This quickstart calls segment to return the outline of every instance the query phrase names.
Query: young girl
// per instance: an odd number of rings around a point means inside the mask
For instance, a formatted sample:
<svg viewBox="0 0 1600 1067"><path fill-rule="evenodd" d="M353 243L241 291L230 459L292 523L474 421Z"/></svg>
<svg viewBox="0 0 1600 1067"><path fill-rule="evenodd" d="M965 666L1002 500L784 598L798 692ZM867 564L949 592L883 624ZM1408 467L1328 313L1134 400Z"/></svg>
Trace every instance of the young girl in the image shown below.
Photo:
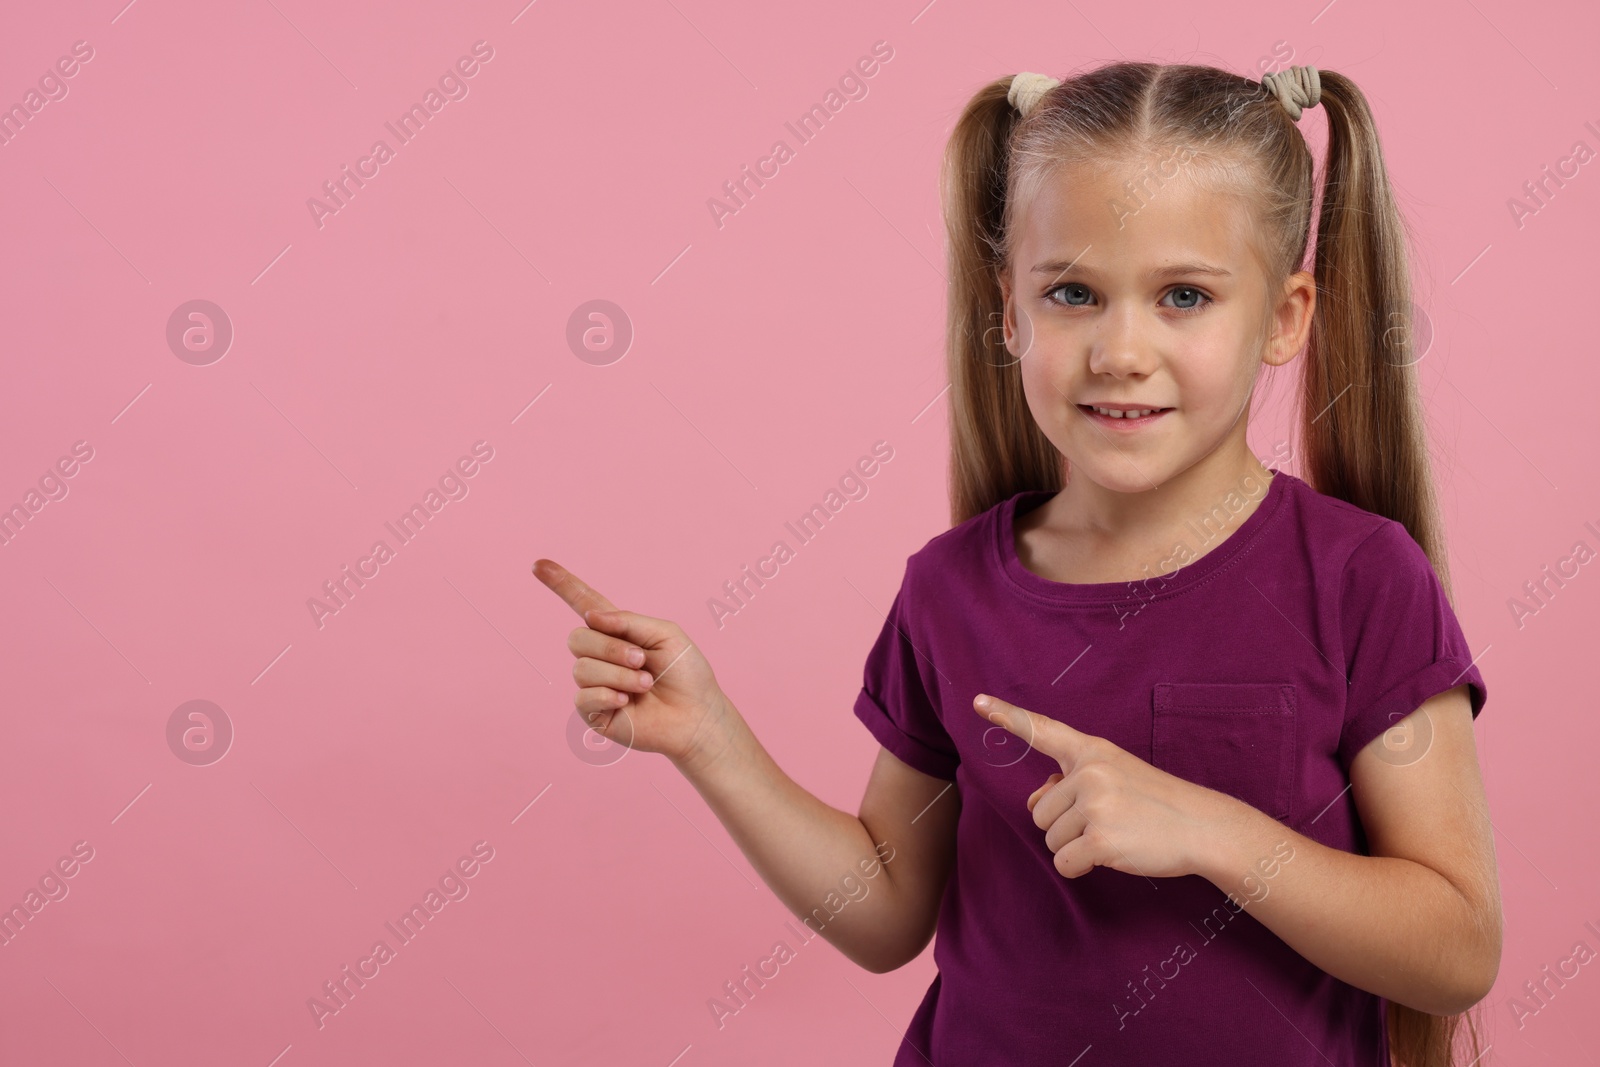
<svg viewBox="0 0 1600 1067"><path fill-rule="evenodd" d="M1502 942L1493 845L1471 729L1487 691L1451 606L1415 386L1404 234L1365 97L1347 77L1302 66L1253 81L1208 66L1117 63L1062 81L1025 73L980 89L958 122L946 159L953 526L914 553L867 664L854 712L882 746L857 816L824 804L787 777L762 748L680 626L617 608L548 559L534 571L586 620L570 637L579 712L606 738L668 756L701 793L774 892L857 964L880 974L914 960L937 930L937 973L902 1042L895 1065L1440 1065L1476 1061L1477 1047L1451 1061L1456 1024L1493 986ZM1262 467L1246 444L1250 402L1261 366L1281 366L1305 350L1301 451L1306 480ZM1328 144L1312 272L1303 271L1313 204L1313 161L1296 121L1318 102L1327 110ZM875 878L872 892L835 911L823 903L854 869Z"/></svg>

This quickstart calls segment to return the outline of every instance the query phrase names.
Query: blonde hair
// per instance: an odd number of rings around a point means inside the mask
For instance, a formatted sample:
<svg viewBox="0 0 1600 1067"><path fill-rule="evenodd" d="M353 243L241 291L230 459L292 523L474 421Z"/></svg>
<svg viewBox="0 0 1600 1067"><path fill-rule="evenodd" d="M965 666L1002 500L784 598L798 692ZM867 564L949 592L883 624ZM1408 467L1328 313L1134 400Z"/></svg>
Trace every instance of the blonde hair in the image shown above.
<svg viewBox="0 0 1600 1067"><path fill-rule="evenodd" d="M1001 343L1002 275L1010 270L1017 205L1027 203L1054 169L1064 164L1134 158L1187 148L1186 164L1248 196L1258 252L1273 294L1305 262L1315 190L1312 158L1304 137L1279 100L1259 82L1210 66L1127 62L1105 65L1066 79L1043 94L1024 120L1008 100L1011 76L984 85L968 103L947 144L941 186L949 245L947 355L950 390L950 521L956 525L1026 490L1060 490L1067 476L1065 460L1032 418L1023 393L1020 368ZM1423 428L1411 343L1411 293L1405 230L1388 178L1373 117L1358 86L1338 72L1320 70L1320 105L1327 111L1328 141L1313 267L1317 295L1299 399L1298 433L1305 477L1316 490L1401 523L1426 553L1448 592L1448 569ZM1388 1003L1391 1061L1398 1067L1450 1067L1458 1030L1479 1050L1480 1036L1473 1014L1436 1016Z"/></svg>

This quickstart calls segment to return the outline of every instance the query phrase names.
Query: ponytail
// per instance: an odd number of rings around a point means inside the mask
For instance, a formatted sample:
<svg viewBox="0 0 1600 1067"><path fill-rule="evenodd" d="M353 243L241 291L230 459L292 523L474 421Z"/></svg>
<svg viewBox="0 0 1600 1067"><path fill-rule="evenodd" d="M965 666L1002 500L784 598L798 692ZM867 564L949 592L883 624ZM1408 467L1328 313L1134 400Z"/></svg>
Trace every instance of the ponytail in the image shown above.
<svg viewBox="0 0 1600 1067"><path fill-rule="evenodd" d="M1304 470L1317 490L1403 524L1427 555L1445 588L1449 588L1448 568L1426 443L1416 377L1406 235L1387 175L1375 125L1365 97L1352 81L1336 72L1320 71L1321 103L1327 112L1327 148L1314 260L1317 299L1302 379L1300 429Z"/></svg>
<svg viewBox="0 0 1600 1067"><path fill-rule="evenodd" d="M948 241L947 372L951 383L949 496L952 526L1026 489L1061 489L1064 479L1064 460L1031 416L1023 391L1019 362L1010 356L1001 340L1002 292L998 277L1003 263L1010 141L1018 114L1008 101L1010 76L984 86L967 105L952 134L945 154L941 186Z"/></svg>

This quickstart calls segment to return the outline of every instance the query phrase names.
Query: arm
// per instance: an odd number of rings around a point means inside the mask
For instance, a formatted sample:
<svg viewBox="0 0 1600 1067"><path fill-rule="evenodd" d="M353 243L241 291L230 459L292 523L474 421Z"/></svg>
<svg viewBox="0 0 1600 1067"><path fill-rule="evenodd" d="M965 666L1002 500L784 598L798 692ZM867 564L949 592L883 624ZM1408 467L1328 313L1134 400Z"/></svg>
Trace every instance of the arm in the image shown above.
<svg viewBox="0 0 1600 1067"><path fill-rule="evenodd" d="M857 816L830 806L802 788L777 765L730 702L716 732L696 753L674 763L717 815L761 877L794 915L821 924L821 935L859 966L878 974L893 970L916 958L931 939L953 858L960 796L953 783L921 773L881 748ZM879 859L884 861L873 878L866 874ZM842 889L841 879L854 878Z"/></svg>
<svg viewBox="0 0 1600 1067"><path fill-rule="evenodd" d="M1381 735L1358 754L1350 770L1351 785L1372 856L1361 856L1317 843L1229 796L1216 793L1213 832L1196 871L1246 905L1249 913L1312 963L1342 981L1425 1013L1447 1015L1462 1012L1488 995L1498 972L1502 942L1502 919L1491 826L1477 760L1466 686L1461 686L1428 700L1405 721L1432 739L1423 757L1402 765L1383 759ZM1287 862L1273 852L1286 840L1294 848Z"/></svg>
<svg viewBox="0 0 1600 1067"><path fill-rule="evenodd" d="M568 647L574 656L575 706L593 731L628 748L666 755L698 790L764 880L788 908L858 965L878 973L898 968L921 952L931 936L954 854L959 795L951 783L919 772L881 750L857 817L829 806L797 784L774 762L721 689L702 653L675 623L622 610L554 561L538 560L533 573L588 623L569 634Z"/></svg>

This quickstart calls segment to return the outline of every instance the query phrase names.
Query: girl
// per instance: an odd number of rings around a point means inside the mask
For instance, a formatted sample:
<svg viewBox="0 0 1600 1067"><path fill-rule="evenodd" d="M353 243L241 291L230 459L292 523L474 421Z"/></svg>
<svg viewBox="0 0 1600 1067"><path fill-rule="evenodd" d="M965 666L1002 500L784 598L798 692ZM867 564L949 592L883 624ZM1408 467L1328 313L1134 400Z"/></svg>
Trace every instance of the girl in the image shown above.
<svg viewBox="0 0 1600 1067"><path fill-rule="evenodd" d="M857 816L822 803L785 775L758 742L680 626L617 608L556 564L541 559L534 572L586 620L570 637L579 712L606 738L668 756L693 783L776 894L855 963L880 974L916 958L937 929L936 975L906 1033L894 1064L1446 1065L1478 1056L1451 1057L1458 1022L1493 986L1502 943L1493 845L1471 729L1487 691L1451 607L1410 352L1410 295L1402 229L1366 98L1346 76L1302 66L1254 82L1209 66L1117 63L1063 81L1027 74L990 83L967 104L946 153L952 526L913 555L866 666L854 713L882 745ZM1305 349L1300 440L1306 480L1263 467L1246 446L1249 406L1261 366L1283 366ZM1312 157L1295 122L1319 101L1328 111L1328 145L1312 272L1304 269L1314 194ZM846 909L825 906L853 867L878 883Z"/></svg>

